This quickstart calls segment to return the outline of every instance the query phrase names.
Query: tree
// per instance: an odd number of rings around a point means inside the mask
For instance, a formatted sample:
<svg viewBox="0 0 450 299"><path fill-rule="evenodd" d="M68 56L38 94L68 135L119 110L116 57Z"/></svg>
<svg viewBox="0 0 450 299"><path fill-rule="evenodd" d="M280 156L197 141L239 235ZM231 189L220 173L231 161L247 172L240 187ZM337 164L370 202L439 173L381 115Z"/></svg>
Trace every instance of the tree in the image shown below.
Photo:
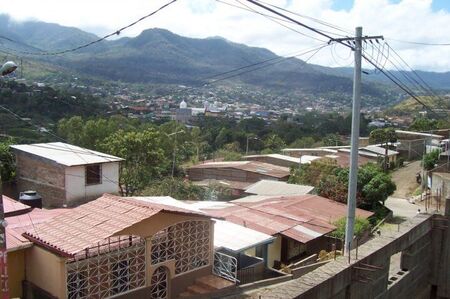
<svg viewBox="0 0 450 299"><path fill-rule="evenodd" d="M434 150L429 153L424 155L422 163L422 165L426 170L430 170L433 169L438 162L439 161L440 151L438 150Z"/></svg>
<svg viewBox="0 0 450 299"><path fill-rule="evenodd" d="M360 237L366 231L370 228L370 224L369 220L360 217L356 217L355 221L354 232L355 236ZM339 219L332 224L336 226L336 230L330 233L330 235L341 240L345 238L346 222L346 218L344 217Z"/></svg>
<svg viewBox="0 0 450 299"><path fill-rule="evenodd" d="M385 154L384 159L383 168L385 172L388 170L388 155L389 143L392 143L397 141L397 136L394 129L392 128L379 128L381 129L376 129L370 132L369 139L371 143L379 143L383 144L384 143L385 150Z"/></svg>
<svg viewBox="0 0 450 299"><path fill-rule="evenodd" d="M310 164L303 164L298 167L291 168L290 176L287 183L298 184L302 184L311 185L317 187L322 179L327 176L332 175L338 167L334 160L323 158L311 162Z"/></svg>
<svg viewBox="0 0 450 299"><path fill-rule="evenodd" d="M302 137L298 139L297 139L292 143L290 145L291 148L311 148L314 146L315 142L314 138L310 137Z"/></svg>
<svg viewBox="0 0 450 299"><path fill-rule="evenodd" d="M415 131L428 131L432 130L437 129L437 124L436 120L432 120L425 117L418 117L420 118L416 118L410 126L409 129Z"/></svg>
<svg viewBox="0 0 450 299"><path fill-rule="evenodd" d="M280 150L287 145L285 143L278 135L274 134L270 134L264 141L264 144L265 148L273 152L276 152Z"/></svg>
<svg viewBox="0 0 450 299"><path fill-rule="evenodd" d="M167 169L169 161L164 155L164 151L160 146L161 138L161 134L152 127L141 132L127 132L120 130L106 138L100 146L102 150L108 153L125 159L120 166L120 173L119 186L123 196L130 196L142 190L154 180L159 178L164 169Z"/></svg>
<svg viewBox="0 0 450 299"><path fill-rule="evenodd" d="M14 155L11 150L9 146L13 144L13 139L10 138L5 141L1 142L0 143L0 168L1 180L5 182L7 182L12 181L15 177L15 159Z"/></svg>
<svg viewBox="0 0 450 299"><path fill-rule="evenodd" d="M323 145L326 146L339 146L343 144L341 140L340 139L339 135L335 134L327 134L322 140Z"/></svg>
<svg viewBox="0 0 450 299"><path fill-rule="evenodd" d="M138 193L142 196L170 196L176 199L181 200L203 200L205 192L204 188L195 185L188 181L182 179L176 178L162 178L164 179L154 181L147 187L142 191Z"/></svg>

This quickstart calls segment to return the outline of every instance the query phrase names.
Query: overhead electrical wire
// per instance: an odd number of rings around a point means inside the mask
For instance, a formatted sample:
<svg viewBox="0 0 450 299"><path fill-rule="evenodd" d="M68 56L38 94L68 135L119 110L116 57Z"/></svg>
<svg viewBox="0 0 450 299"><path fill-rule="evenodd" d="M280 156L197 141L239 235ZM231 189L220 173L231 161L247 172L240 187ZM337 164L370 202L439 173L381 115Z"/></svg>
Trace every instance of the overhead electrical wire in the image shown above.
<svg viewBox="0 0 450 299"><path fill-rule="evenodd" d="M278 11L263 4L257 0L245 0L274 14L291 21L318 34L328 38L332 42L336 42L341 44L354 50L355 49L355 45L348 44L334 38L328 34L321 31L309 25L303 23ZM397 80L396 77L390 74L372 61L366 54L362 53L362 57L370 64L376 68L391 81L396 85L402 90L412 97L418 103L438 117L441 116L437 113L430 107L424 103L412 92L406 87L402 83L402 82Z"/></svg>
<svg viewBox="0 0 450 299"><path fill-rule="evenodd" d="M443 103L445 100L434 92L433 90L417 72L411 68L397 52L385 41L383 44L383 50L385 45L389 51L388 53L392 52L395 56L394 55L385 57L388 62L409 82L410 86L414 88L418 91L421 91L423 95L427 95L439 99L440 103ZM411 70L408 72L402 69L402 64ZM410 74L414 74L417 78L417 79L413 76ZM390 72L393 77L394 75ZM413 91L410 89L411 93ZM383 55L385 56L383 52L382 56ZM389 58L392 57L392 59Z"/></svg>
<svg viewBox="0 0 450 299"><path fill-rule="evenodd" d="M385 38L386 40L390 40L396 42L410 44L420 45L427 46L450 46L450 43L431 43L416 41L412 41L402 40L390 38Z"/></svg>
<svg viewBox="0 0 450 299"><path fill-rule="evenodd" d="M348 34L352 34L354 33L350 30L336 25L316 18L305 15L303 15L293 11L287 9L261 0L256 0L259 2L272 7L291 14L307 19L328 27L342 32ZM332 33L338 35L340 34ZM322 31L325 32L327 31Z"/></svg>
<svg viewBox="0 0 450 299"><path fill-rule="evenodd" d="M234 0L243 6L232 4L222 0L216 0L217 2L230 6L261 15L262 16L277 24L297 33L304 36L321 42L327 42L324 40L322 40L307 34L288 26L284 24L280 22L289 23L293 23L283 19L268 15L253 9L244 4L238 0Z"/></svg>
<svg viewBox="0 0 450 299"><path fill-rule="evenodd" d="M23 54L33 55L48 56L59 55L80 50L81 49L91 46L107 39L112 36L119 35L123 31L154 15L177 1L178 0L172 0L155 10L148 14L129 24L115 31L100 38L85 44L72 48L59 51L49 52L51 51L45 52L35 52L19 51ZM4 39L15 43L22 44L21 42L15 41L13 39L2 36L0 36L0 39Z"/></svg>

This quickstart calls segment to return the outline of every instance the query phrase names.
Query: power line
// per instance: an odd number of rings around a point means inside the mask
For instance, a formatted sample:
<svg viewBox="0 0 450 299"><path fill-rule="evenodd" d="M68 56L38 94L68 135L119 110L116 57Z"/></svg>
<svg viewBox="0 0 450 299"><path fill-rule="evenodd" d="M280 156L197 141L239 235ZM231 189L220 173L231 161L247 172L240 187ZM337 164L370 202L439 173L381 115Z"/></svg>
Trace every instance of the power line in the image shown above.
<svg viewBox="0 0 450 299"><path fill-rule="evenodd" d="M281 17L291 21L298 25L308 29L318 34L328 38L332 42L337 42L345 46L355 50L355 46L344 42L329 35L311 26L307 25L284 14L261 3L257 0L245 0L268 11ZM440 116L429 107L425 104L412 92L406 87L402 83L395 79L395 76L391 76L388 72L381 68L370 59L364 54L361 56L369 63L377 69L390 80L401 89L408 94L415 100L422 105L428 109L434 114L439 117Z"/></svg>
<svg viewBox="0 0 450 299"><path fill-rule="evenodd" d="M418 79L419 77L420 82L415 78L405 71L400 68L396 63L403 64L394 56L391 57L395 60L395 62L385 55L383 51L381 53L386 58L386 62L388 61L410 84L414 88L420 91L421 90L424 95L430 95L435 97L439 99L442 103L444 100L434 92L430 86L423 80L419 74L412 69L388 43L383 43L383 50L385 45L387 45L388 53L393 52L405 65L411 69L412 73L416 75ZM391 72L387 70L384 70L400 82L406 87L406 84L403 82L396 76ZM420 104L424 105L424 107L431 111L437 115L432 109L432 108L425 104L421 100ZM412 94L414 92L408 88L408 89Z"/></svg>
<svg viewBox="0 0 450 299"><path fill-rule="evenodd" d="M327 42L325 41L317 38L304 33L286 25L278 21L293 23L286 20L265 14L255 10L249 7L238 0L234 0L245 7L240 6L225 2L226 1L219 0L215 0L218 2L224 4L241 9L247 11L255 13L265 17L271 21L275 23L299 34L321 42Z"/></svg>
<svg viewBox="0 0 450 299"><path fill-rule="evenodd" d="M285 12L316 22L320 24L331 28L342 32L348 34L352 34L354 33L350 30L333 24L319 19L304 15L298 13L279 6L269 3L265 2L261 0L257 0L257 1ZM333 34L339 35L340 34L332 33ZM321 30L325 33L326 31ZM330 33L332 32L327 32Z"/></svg>
<svg viewBox="0 0 450 299"><path fill-rule="evenodd" d="M402 43L413 44L417 45L432 46L450 46L450 43L431 43L416 41L398 40L399 39L386 38L386 40L389 40Z"/></svg>
<svg viewBox="0 0 450 299"><path fill-rule="evenodd" d="M117 30L98 39L88 43L72 48L64 50L52 52L45 52L39 53L33 52L19 51L24 54L35 55L50 56L64 54L82 49L91 46L100 42L114 35L119 35L123 31L154 15L167 7L178 0L172 0L155 10L148 14L129 24ZM11 42L21 44L21 43L13 40L4 36L0 36L0 38L5 39Z"/></svg>

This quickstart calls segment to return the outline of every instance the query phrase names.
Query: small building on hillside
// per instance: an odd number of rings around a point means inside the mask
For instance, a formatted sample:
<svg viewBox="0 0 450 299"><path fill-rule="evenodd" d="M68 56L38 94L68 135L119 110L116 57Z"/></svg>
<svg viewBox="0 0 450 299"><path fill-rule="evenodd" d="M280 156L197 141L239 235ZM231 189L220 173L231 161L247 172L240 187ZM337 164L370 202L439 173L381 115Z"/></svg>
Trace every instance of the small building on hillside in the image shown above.
<svg viewBox="0 0 450 299"><path fill-rule="evenodd" d="M226 182L232 191L235 198L242 195L245 188L254 183L264 179L268 180L287 181L290 174L289 168L256 161L236 161L224 162L209 162L198 164L188 168L187 171L189 178L195 184L205 185L205 182L215 181Z"/></svg>
<svg viewBox="0 0 450 299"><path fill-rule="evenodd" d="M269 180L262 180L258 182L249 186L245 189L245 193L250 195L271 196L301 195L310 194L314 190L313 186L294 184L290 184L285 182Z"/></svg>
<svg viewBox="0 0 450 299"><path fill-rule="evenodd" d="M315 160L320 158L320 157L308 155L303 155L299 158L286 155L278 154L268 154L264 155L253 155L245 156L244 159L250 161L258 161L266 163L290 168L291 167L297 167L301 164L308 164Z"/></svg>
<svg viewBox="0 0 450 299"><path fill-rule="evenodd" d="M408 160L419 158L427 151L427 146L436 145L437 147L444 138L442 135L426 133L410 131L396 130L395 132L398 139L397 146L396 150L399 152L400 156Z"/></svg>
<svg viewBox="0 0 450 299"><path fill-rule="evenodd" d="M377 157L380 157L384 159L384 157L386 153L386 149L383 147L375 145L368 145L370 146L362 147L359 149L360 153L364 153L365 152L377 155ZM396 163L399 152L392 150L388 149L387 151L388 163L391 164Z"/></svg>
<svg viewBox="0 0 450 299"><path fill-rule="evenodd" d="M42 196L43 207L60 207L77 205L99 197L104 193L119 193L119 164L123 159L95 151L60 142L54 142L24 145L11 145L16 157L16 176L18 191L35 190Z"/></svg>

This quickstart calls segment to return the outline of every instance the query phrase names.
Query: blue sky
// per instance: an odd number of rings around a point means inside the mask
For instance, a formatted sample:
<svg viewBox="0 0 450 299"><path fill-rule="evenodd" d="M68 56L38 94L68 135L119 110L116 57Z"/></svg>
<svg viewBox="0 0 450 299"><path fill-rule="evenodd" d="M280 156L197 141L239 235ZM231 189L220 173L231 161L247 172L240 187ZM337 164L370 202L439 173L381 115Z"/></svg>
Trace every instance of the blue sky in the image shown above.
<svg viewBox="0 0 450 299"><path fill-rule="evenodd" d="M354 0L334 0L332 5L332 9L337 10L350 10L353 6ZM433 11L437 11L441 10L450 11L450 0L433 0L432 3L432 7ZM398 3L401 1L399 0L391 0L388 2L393 3Z"/></svg>

